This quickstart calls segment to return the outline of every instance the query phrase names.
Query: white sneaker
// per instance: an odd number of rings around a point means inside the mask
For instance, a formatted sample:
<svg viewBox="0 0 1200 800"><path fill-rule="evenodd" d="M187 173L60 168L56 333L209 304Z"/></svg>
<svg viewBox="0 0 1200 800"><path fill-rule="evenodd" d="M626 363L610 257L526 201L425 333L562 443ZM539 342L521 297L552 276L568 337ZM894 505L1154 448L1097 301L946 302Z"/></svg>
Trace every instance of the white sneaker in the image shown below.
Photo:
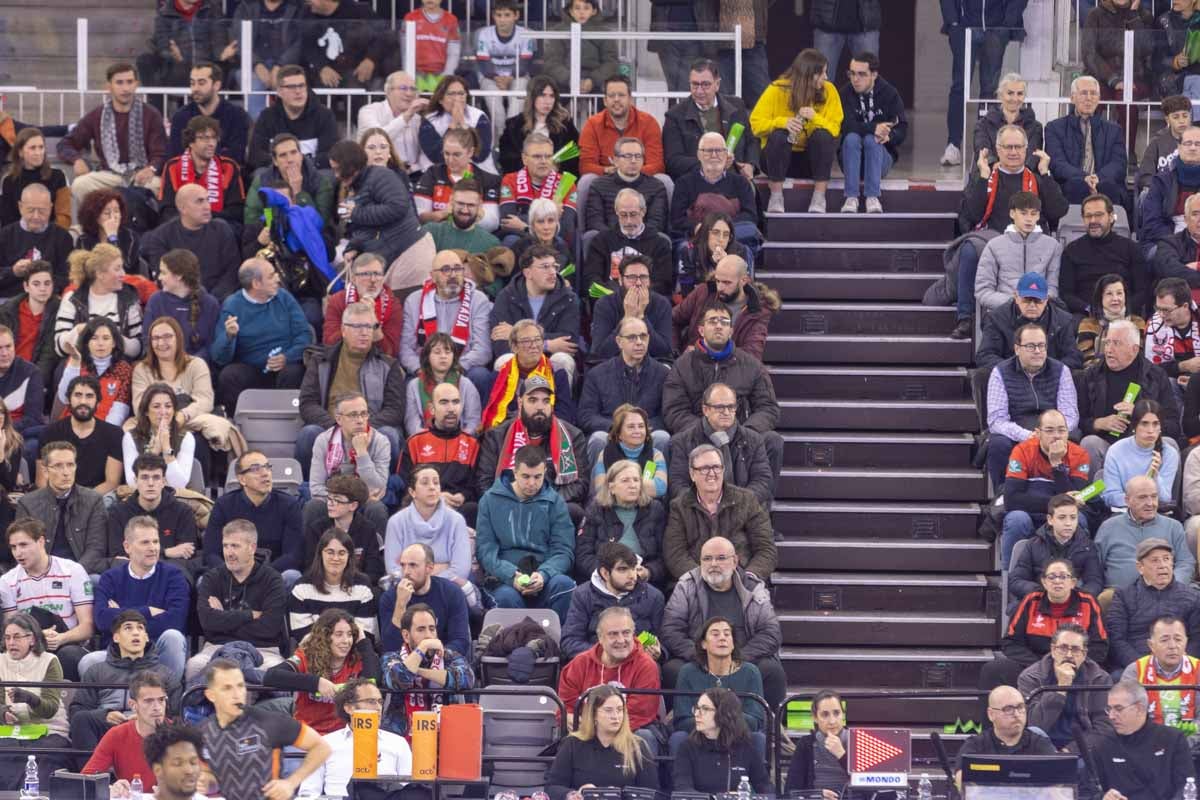
<svg viewBox="0 0 1200 800"><path fill-rule="evenodd" d="M808 213L824 214L827 210L826 196L824 192L819 193L814 193L810 201L808 209Z"/></svg>
<svg viewBox="0 0 1200 800"><path fill-rule="evenodd" d="M952 144L947 144L940 161L941 166L954 166L961 165L962 161L962 155L959 147Z"/></svg>
<svg viewBox="0 0 1200 800"><path fill-rule="evenodd" d="M859 210L859 199L856 197L847 197L845 200L841 209L841 213L857 213Z"/></svg>
<svg viewBox="0 0 1200 800"><path fill-rule="evenodd" d="M884 212L881 204L880 198L876 197L867 197L865 204L867 214L880 214Z"/></svg>
<svg viewBox="0 0 1200 800"><path fill-rule="evenodd" d="M767 207L767 213L774 214L780 214L785 213L784 198L782 191L770 195Z"/></svg>

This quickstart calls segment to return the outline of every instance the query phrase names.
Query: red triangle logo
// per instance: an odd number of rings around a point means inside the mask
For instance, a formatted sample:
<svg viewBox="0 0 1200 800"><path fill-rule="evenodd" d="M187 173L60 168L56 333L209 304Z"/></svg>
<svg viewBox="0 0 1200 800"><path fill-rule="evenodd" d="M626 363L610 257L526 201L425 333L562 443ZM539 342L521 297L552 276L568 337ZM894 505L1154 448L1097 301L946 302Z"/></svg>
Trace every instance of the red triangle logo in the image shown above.
<svg viewBox="0 0 1200 800"><path fill-rule="evenodd" d="M903 752L900 748L865 731L861 730L853 732L856 737L855 763L852 772L868 772L875 767L898 756Z"/></svg>

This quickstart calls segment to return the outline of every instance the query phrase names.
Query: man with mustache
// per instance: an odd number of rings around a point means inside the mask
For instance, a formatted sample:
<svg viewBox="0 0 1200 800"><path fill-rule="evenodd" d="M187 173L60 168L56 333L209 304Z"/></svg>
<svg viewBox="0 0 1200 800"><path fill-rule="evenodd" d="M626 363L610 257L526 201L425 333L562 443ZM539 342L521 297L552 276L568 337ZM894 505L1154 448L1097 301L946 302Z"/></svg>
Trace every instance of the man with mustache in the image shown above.
<svg viewBox="0 0 1200 800"><path fill-rule="evenodd" d="M1074 748L1074 729L1111 731L1111 726L1105 714L1105 694L1098 691L1056 691L1058 687L1081 686L1110 687L1113 681L1106 670L1087 657L1088 633L1074 622L1058 626L1052 637L1050 653L1021 672L1018 681L1018 692L1030 699L1027 711L1027 725L1044 731L1057 749ZM1052 688L1031 697L1033 691L1040 687Z"/></svg>
<svg viewBox="0 0 1200 800"><path fill-rule="evenodd" d="M90 488L102 495L114 490L123 480L122 432L119 427L94 417L100 394L100 385L95 376L81 376L72 379L67 388L68 417L49 424L38 438L42 443L67 442L75 448L77 456L74 484ZM35 480L39 488L47 486L46 465L43 458L38 459Z"/></svg>
<svg viewBox="0 0 1200 800"><path fill-rule="evenodd" d="M417 465L431 464L438 469L443 501L464 516L469 526L474 526L480 493L476 473L476 465L479 454L479 441L461 430L462 402L460 390L454 384L440 383L431 392L432 417L430 427L410 436L404 449L398 473L409 476Z"/></svg>
<svg viewBox="0 0 1200 800"><path fill-rule="evenodd" d="M1116 217L1112 200L1103 194L1093 193L1082 201L1081 214L1086 227L1086 236L1079 237L1064 247L1060 263L1059 296L1073 314L1086 313L1093 302L1097 283L1104 275L1117 274L1123 279L1127 291L1126 314L1145 314L1150 288L1147 267L1141 251L1133 240L1114 231Z"/></svg>

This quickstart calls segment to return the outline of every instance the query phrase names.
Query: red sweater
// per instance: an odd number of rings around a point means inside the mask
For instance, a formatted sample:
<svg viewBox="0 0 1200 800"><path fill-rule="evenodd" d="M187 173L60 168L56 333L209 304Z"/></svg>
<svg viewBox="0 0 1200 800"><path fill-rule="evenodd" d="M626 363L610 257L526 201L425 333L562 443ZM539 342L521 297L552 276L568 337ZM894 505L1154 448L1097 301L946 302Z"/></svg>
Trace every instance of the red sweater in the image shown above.
<svg viewBox="0 0 1200 800"><path fill-rule="evenodd" d="M135 775L140 775L144 792L153 792L156 785L156 778L143 753L143 740L137 731L135 721L130 720L108 730L81 771L85 774L99 774L110 771L115 772L116 779L131 781Z"/></svg>
<svg viewBox="0 0 1200 800"><path fill-rule="evenodd" d="M558 693L569 713L575 713L575 706L579 697L593 687L614 681L627 688L640 689L657 689L661 687L659 671L655 662L635 640L631 656L618 666L608 667L601 662L601 644L597 644L572 659L560 675ZM627 701L630 729L637 730L657 719L660 700L659 695L628 695Z"/></svg>

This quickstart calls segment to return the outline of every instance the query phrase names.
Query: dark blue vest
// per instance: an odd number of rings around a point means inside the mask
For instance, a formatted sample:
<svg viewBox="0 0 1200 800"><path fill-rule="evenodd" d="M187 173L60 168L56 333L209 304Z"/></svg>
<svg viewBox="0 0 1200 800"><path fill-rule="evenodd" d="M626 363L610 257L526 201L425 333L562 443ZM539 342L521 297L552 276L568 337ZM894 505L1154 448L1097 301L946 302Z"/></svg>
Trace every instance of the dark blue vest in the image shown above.
<svg viewBox="0 0 1200 800"><path fill-rule="evenodd" d="M1049 357L1040 372L1031 377L1022 368L1015 355L997 365L1007 394L1010 419L1027 429L1034 429L1041 412L1057 408L1057 395L1064 366L1061 362Z"/></svg>

